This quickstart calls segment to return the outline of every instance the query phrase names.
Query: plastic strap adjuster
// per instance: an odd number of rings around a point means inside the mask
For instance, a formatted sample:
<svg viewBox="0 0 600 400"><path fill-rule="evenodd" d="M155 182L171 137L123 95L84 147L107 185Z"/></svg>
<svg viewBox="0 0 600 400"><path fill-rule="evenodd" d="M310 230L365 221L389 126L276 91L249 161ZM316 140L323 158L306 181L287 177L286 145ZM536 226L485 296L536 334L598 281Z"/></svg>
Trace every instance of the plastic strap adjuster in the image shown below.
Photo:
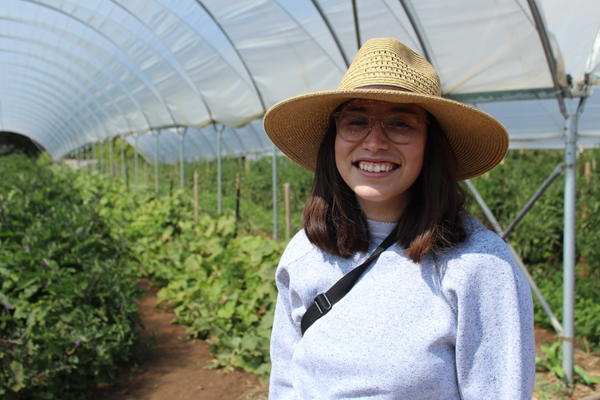
<svg viewBox="0 0 600 400"><path fill-rule="evenodd" d="M321 314L322 315L326 314L332 307L332 305L325 293L320 293L322 294L317 295L314 300L314 303Z"/></svg>

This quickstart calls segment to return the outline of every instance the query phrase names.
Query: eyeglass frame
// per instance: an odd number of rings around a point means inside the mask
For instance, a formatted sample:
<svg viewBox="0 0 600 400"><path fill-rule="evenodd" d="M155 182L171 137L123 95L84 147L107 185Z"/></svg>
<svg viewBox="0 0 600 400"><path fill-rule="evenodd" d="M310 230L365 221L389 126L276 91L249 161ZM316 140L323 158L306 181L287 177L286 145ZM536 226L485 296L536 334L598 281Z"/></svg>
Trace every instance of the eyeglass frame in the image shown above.
<svg viewBox="0 0 600 400"><path fill-rule="evenodd" d="M379 120L383 133L387 139L394 143L402 145L411 143L420 131L420 124L418 127L416 133L412 136L410 141L404 142L398 142L389 137L386 129L384 125L384 120L393 115L400 114L402 113L391 114L383 118L378 118L372 115L370 115L356 111L339 111L341 112L336 112L332 115L336 128L336 132L339 134L340 131L338 123L339 117L344 114L348 114L352 113L361 115L367 117L369 121L370 125L369 129L363 137L359 139L353 140L348 139L341 135L340 136L346 141L355 143L359 142L363 140L369 135L373 128L375 124L375 120ZM415 120L426 122L424 123L429 124L427 117L423 117L415 115L411 113L403 113L405 114L414 115Z"/></svg>

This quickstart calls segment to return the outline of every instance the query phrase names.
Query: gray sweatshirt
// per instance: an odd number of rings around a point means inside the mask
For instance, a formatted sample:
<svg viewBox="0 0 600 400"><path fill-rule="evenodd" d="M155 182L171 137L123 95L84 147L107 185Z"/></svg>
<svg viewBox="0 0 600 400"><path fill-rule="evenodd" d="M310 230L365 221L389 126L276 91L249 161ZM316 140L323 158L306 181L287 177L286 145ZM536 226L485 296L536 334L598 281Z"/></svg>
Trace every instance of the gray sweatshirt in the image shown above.
<svg viewBox="0 0 600 400"><path fill-rule="evenodd" d="M418 265L402 254L402 248L395 245L386 250L367 270L348 294L301 336L300 319L317 294L327 291L338 280L368 257L393 228L395 224L369 221L372 242L369 251L347 259L330 255L313 246L302 231L293 238L282 257L275 277L279 291L271 341L271 362L270 399L347 399L352 398L430 400L531 399L534 385L535 359L532 297L527 281L516 265L504 242L496 235L470 217L465 221L469 236L466 242L438 256L429 255Z"/></svg>

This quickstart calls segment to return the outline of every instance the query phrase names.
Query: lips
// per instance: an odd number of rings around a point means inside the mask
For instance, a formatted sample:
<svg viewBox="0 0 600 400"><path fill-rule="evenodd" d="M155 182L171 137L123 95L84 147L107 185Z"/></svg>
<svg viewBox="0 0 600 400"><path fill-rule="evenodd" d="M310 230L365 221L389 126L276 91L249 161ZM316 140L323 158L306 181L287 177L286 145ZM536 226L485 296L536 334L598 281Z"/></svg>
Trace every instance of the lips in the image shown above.
<svg viewBox="0 0 600 400"><path fill-rule="evenodd" d="M379 173L382 172L387 172L391 171L400 167L399 165L394 163L388 162L379 162L363 161L359 161L354 165L358 168L363 171Z"/></svg>

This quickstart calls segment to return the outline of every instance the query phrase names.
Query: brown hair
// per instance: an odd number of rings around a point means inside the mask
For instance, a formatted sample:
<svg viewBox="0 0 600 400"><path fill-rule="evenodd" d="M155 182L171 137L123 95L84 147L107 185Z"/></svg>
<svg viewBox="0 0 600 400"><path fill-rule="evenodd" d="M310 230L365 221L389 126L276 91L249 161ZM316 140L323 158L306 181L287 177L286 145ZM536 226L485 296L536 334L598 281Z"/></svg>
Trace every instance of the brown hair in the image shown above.
<svg viewBox="0 0 600 400"><path fill-rule="evenodd" d="M419 176L411 188L412 196L399 222L398 244L405 248L405 255L415 262L420 262L427 253L447 249L466 240L466 234L462 221L465 211L465 193L458 183L456 161L445 135L434 117L428 113L428 126L423 168ZM331 120L329 128L320 147L317 160L317 166L312 188L303 213L303 227L310 242L327 253L347 258L358 252L367 252L369 245L368 225L354 193L343 180L337 169L335 161L335 142L336 132L335 123Z"/></svg>

